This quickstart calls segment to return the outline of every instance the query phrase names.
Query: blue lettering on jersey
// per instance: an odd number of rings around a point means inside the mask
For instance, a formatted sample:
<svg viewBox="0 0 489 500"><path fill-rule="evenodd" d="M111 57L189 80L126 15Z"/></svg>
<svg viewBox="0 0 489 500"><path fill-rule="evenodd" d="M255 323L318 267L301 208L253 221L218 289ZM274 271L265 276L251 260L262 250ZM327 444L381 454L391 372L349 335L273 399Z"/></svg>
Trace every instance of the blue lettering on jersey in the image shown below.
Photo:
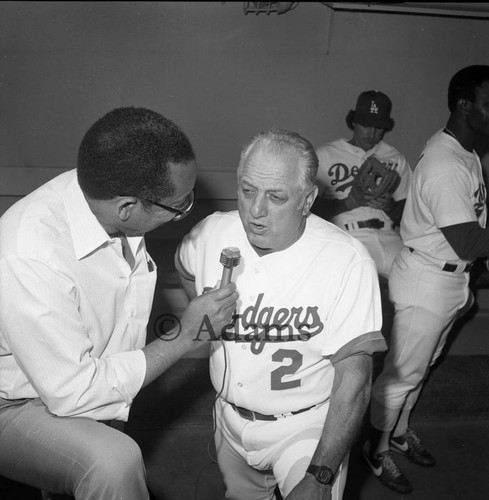
<svg viewBox="0 0 489 500"><path fill-rule="evenodd" d="M352 166L351 169L345 164L341 163L336 163L331 166L328 171L328 175L333 178L331 181L331 185L334 186L341 183L341 185L336 188L335 192L342 191L346 191L352 185L354 177L355 177L358 171L358 166Z"/></svg>
<svg viewBox="0 0 489 500"><path fill-rule="evenodd" d="M330 167L328 171L328 175L332 178L331 182L331 186L339 185L335 190L335 192L344 192L351 187L354 179L358 173L359 167L355 165L350 168L346 164L342 163L335 163ZM394 170L397 169L398 163L397 161L383 161L384 166L390 170Z"/></svg>
<svg viewBox="0 0 489 500"><path fill-rule="evenodd" d="M474 207L477 217L478 217L483 213L486 202L486 190L484 184L480 183L478 188L474 193L474 197L475 201L474 203Z"/></svg>
<svg viewBox="0 0 489 500"><path fill-rule="evenodd" d="M221 333L222 340L251 343L251 349L254 354L259 354L266 343L305 341L318 334L324 329L324 324L319 315L317 306L282 308L276 308L269 306L262 306L264 294L260 292L254 305L246 307L242 313L233 315L233 323Z"/></svg>

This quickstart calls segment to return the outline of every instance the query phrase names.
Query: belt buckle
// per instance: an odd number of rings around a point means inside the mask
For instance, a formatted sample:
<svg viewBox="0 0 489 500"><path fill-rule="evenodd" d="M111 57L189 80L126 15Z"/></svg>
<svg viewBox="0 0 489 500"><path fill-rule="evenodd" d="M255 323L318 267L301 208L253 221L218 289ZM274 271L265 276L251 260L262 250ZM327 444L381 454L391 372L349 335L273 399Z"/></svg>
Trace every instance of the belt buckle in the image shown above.
<svg viewBox="0 0 489 500"><path fill-rule="evenodd" d="M466 264L462 270L457 264L455 264L445 263L445 264L442 269L444 271L448 272L453 273L459 270L459 272L464 272L462 273L470 272L473 266L473 263Z"/></svg>
<svg viewBox="0 0 489 500"><path fill-rule="evenodd" d="M256 417L254 412L250 410L234 405L234 408L237 413L243 418L254 422L256 421Z"/></svg>
<svg viewBox="0 0 489 500"><path fill-rule="evenodd" d="M442 267L442 271L453 273L456 271L457 271L457 266L456 264L444 263L446 264Z"/></svg>
<svg viewBox="0 0 489 500"><path fill-rule="evenodd" d="M254 412L253 411L241 408L239 413L241 417L254 422L256 421L256 417Z"/></svg>

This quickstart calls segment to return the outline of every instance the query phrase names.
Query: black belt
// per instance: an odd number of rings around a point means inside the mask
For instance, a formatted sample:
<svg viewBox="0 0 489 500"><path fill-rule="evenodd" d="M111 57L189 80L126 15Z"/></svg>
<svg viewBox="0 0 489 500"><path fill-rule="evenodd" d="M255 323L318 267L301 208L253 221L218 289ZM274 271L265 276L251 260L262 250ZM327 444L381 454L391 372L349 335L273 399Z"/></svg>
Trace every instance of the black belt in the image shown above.
<svg viewBox="0 0 489 500"><path fill-rule="evenodd" d="M452 273L456 271L458 267L457 265L453 264L446 263L442 269L444 271L450 272ZM465 268L464 267L463 272L470 272L471 268L472 270L473 264L471 263L469 264L467 264Z"/></svg>
<svg viewBox="0 0 489 500"><path fill-rule="evenodd" d="M456 271L459 267L455 264L445 263L445 264L442 269L444 271L452 273ZM470 272L473 266L473 263L468 263L463 270L463 272ZM413 253L414 249L410 247L408 247L410 252Z"/></svg>
<svg viewBox="0 0 489 500"><path fill-rule="evenodd" d="M247 408L240 407L232 403L230 403L233 409L243 418L252 421L258 420L269 421L275 421L281 418L285 418L288 416L296 415L311 409L318 405L313 405L309 407L288 413L279 415L266 415L246 409Z"/></svg>
<svg viewBox="0 0 489 500"><path fill-rule="evenodd" d="M357 221L351 224L344 224L345 228L348 230L355 230L354 225L357 225L359 229L363 228L367 228L382 229L385 225L384 221L383 221L379 219L368 219L370 220L361 221Z"/></svg>

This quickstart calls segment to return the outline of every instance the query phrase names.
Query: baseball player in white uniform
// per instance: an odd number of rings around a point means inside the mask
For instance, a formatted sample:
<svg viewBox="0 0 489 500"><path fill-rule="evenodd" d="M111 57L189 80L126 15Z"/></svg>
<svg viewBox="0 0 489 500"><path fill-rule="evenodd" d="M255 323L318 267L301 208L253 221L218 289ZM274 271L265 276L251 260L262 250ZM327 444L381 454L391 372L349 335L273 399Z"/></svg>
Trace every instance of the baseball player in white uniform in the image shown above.
<svg viewBox="0 0 489 500"><path fill-rule="evenodd" d="M369 399L372 352L385 349L385 341L380 333L381 323L380 298L375 265L362 244L333 225L308 212L318 191L314 181L317 169L317 158L311 144L297 134L283 131L270 131L258 135L243 152L238 170L238 211L213 214L202 221L182 240L176 255L176 263L189 296L201 294L219 280L222 272L220 257L223 248L238 247L242 256L232 275L240 295L233 325L223 332L213 332L207 324L204 329L212 342L210 361L211 378L218 396L215 408L216 429L215 442L219 464L227 490L226 498L245 500L273 499L277 483L283 497L288 499L341 499L345 483L348 455Z"/></svg>
<svg viewBox="0 0 489 500"><path fill-rule="evenodd" d="M364 456L374 473L388 487L402 493L410 493L414 487L394 461L391 449L404 454L416 464L427 466L435 466L435 460L409 425L409 418L430 368L440 355L454 321L474 304L468 284L471 264L477 257L486 257L489 253L489 232L486 228L486 194L480 161L473 148L480 137L489 137L489 66L470 66L458 72L451 80L448 93L448 103L451 114L446 127L435 134L427 143L414 172L401 224L401 235L406 246L394 262L389 281L390 295L396 309L391 341L382 372L374 384L371 409L372 436L364 447Z"/></svg>
<svg viewBox="0 0 489 500"><path fill-rule="evenodd" d="M382 92L372 90L360 93L355 110L350 110L346 120L349 127L354 133L349 141L342 138L320 146L317 150L319 161L318 182L320 190L314 211L361 241L367 248L376 264L379 275L387 279L395 257L403 247L398 228L411 176L411 170L406 158L396 149L383 140L384 133L392 129L393 121L390 116L392 106L390 98ZM374 199L356 200L352 197L352 186L362 165L371 157L376 158L390 170L398 174L399 180L394 191L381 194Z"/></svg>

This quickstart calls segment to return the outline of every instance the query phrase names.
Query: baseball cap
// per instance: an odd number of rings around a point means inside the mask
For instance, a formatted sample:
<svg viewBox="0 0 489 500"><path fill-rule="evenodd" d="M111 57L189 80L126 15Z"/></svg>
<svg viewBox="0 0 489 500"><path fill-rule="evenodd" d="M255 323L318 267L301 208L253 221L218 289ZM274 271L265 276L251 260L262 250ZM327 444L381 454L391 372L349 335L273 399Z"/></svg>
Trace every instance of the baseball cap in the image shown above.
<svg viewBox="0 0 489 500"><path fill-rule="evenodd" d="M361 93L358 97L355 109L350 111L351 120L360 125L366 127L374 127L384 129L390 129L393 125L393 121L390 117L392 107L392 103L389 97L380 91L370 90Z"/></svg>

